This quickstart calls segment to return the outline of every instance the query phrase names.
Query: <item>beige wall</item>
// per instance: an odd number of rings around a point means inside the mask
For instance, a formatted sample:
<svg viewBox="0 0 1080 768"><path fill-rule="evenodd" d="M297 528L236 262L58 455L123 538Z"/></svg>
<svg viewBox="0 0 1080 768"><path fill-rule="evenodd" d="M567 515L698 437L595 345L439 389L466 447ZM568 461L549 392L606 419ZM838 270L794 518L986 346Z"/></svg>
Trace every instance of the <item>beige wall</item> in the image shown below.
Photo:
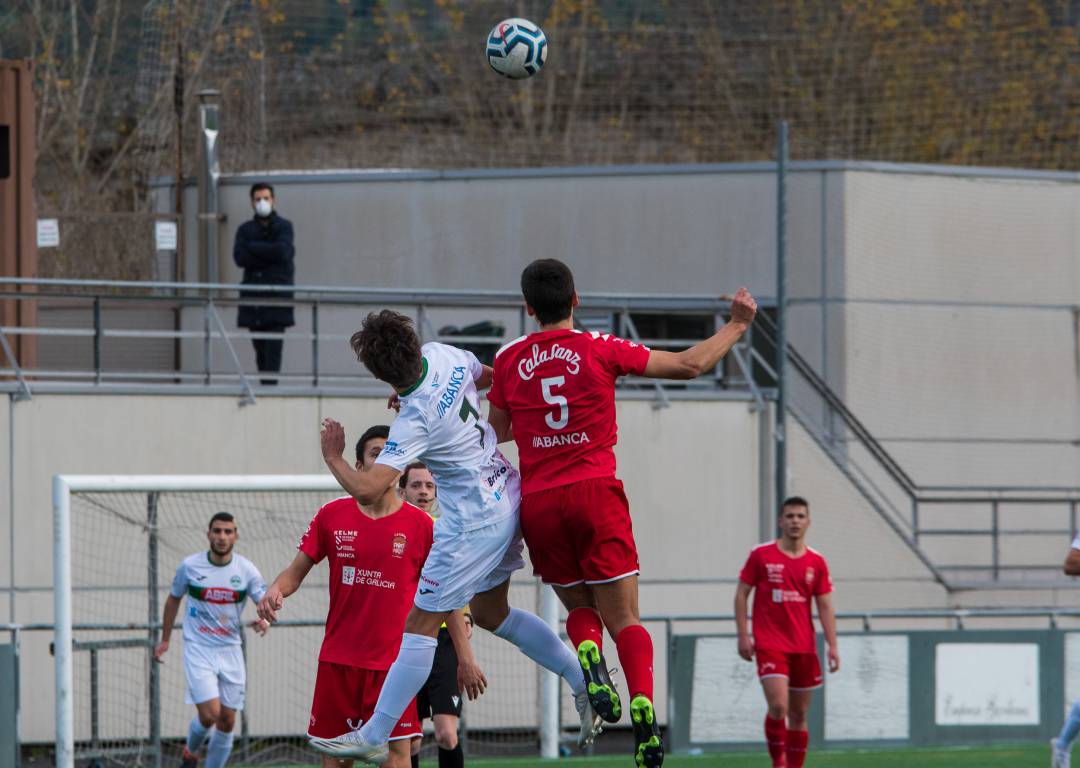
<svg viewBox="0 0 1080 768"><path fill-rule="evenodd" d="M323 472L318 446L318 424L325 415L343 420L354 438L365 426L388 419L384 400L287 397L262 397L256 406L241 407L234 397L94 396L37 395L33 400L14 404L10 429L15 443L15 472L5 461L3 486L14 490L16 509L14 619L23 623L52 621L51 478L53 474L291 474ZM631 501L643 567L642 613L727 612L732 584L647 584L652 580L688 579L733 580L745 552L756 542L758 514L758 417L745 402L674 402L670 408L655 411L650 401L619 401L619 474L624 478ZM23 681L47 680L22 701L23 739L48 740L52 733L52 659L47 652L48 633L26 633L23 639ZM179 656L166 673L167 727L172 730L183 725L182 687L176 679ZM503 654L491 662L512 671L521 665L515 653ZM107 558L124 558L124 547L142 544L118 540ZM301 671L293 672L300 701L309 696ZM281 564L261 564L269 579ZM266 661L256 646L256 669ZM162 562L161 567L168 573L176 564ZM518 580L531 581L527 571Z"/></svg>
<svg viewBox="0 0 1080 768"><path fill-rule="evenodd" d="M313 473L323 471L317 444L317 426L322 416L337 416L351 426L350 435L388 416L382 399L263 397L255 407L241 407L232 397L40 396L12 407L16 463L2 465L15 494L16 591L0 591L0 609L12 597L17 622L50 622L52 617L50 479L53 473L84 474ZM669 409L654 409L649 401L619 400L619 473L628 488L642 563L641 612L646 615L729 613L736 575L750 548L758 543L761 496L759 469L761 416L743 402L674 401ZM991 603L1000 605L1069 604L1067 593L1046 591L948 594L796 422L790 422L790 491L810 497L814 508L810 544L824 553L832 566L839 610L970 607ZM253 728L285 728L303 714L309 693L313 647L288 665L288 704L270 706L266 671L283 667L275 651L283 642L296 659L296 638L283 632L252 651ZM46 681L23 698L22 738L32 741L52 738L52 667L47 633L26 633L23 640L23 680ZM480 642L492 675L509 683L533 685L514 650L488 638ZM178 647L173 662L164 672L165 733L180 733L188 713L182 702ZM473 711L476 723L503 724L532 716L497 694ZM659 691L666 683L662 625L654 625ZM534 598L527 570L516 579L515 599L528 608ZM684 626L681 631L731 629L714 625ZM268 579L284 564L261 563ZM126 542L118 541L109 556L123 557ZM167 573L175 564L161 563Z"/></svg>
<svg viewBox="0 0 1080 768"><path fill-rule="evenodd" d="M845 375L842 385L846 403L920 484L1080 485L1080 449L1073 443L1080 432L1080 350L1072 307L1080 305L1080 234L1076 227L1080 188L1073 180L896 173L845 173L844 214L845 240L844 277Z"/></svg>
<svg viewBox="0 0 1080 768"><path fill-rule="evenodd" d="M14 528L11 488L10 484L6 482L0 486L0 590L11 587L13 573L12 550L12 532ZM16 404L9 396L0 408L0 465L3 475L7 475L11 464L11 459L9 438L11 434L10 417ZM10 602L5 600L0 616L0 621L10 621L13 617L10 612Z"/></svg>

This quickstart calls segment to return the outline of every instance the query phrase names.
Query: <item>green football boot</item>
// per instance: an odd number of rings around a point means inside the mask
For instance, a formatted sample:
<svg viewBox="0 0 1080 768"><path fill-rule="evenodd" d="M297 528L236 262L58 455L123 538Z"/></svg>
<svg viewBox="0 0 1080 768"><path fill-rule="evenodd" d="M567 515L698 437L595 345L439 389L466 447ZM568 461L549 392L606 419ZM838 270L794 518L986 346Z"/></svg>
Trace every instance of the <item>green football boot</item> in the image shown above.
<svg viewBox="0 0 1080 768"><path fill-rule="evenodd" d="M633 725L635 748L635 764L640 768L659 768L663 764L664 750L652 703L649 699L642 695L638 695L633 698L630 705L630 712Z"/></svg>
<svg viewBox="0 0 1080 768"><path fill-rule="evenodd" d="M591 640L585 640L578 646L577 655L583 672L590 704L597 715L607 723L617 723L621 716L621 699L610 677L605 660L597 644Z"/></svg>

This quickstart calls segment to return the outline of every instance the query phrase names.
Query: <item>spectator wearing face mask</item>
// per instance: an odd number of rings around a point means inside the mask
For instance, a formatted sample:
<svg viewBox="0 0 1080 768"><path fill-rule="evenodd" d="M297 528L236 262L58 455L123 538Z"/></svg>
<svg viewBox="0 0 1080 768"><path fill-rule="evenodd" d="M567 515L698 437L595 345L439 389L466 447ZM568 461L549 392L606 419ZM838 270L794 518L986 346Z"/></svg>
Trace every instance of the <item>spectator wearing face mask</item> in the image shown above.
<svg viewBox="0 0 1080 768"><path fill-rule="evenodd" d="M241 224L236 233L233 256L236 264L243 269L242 284L247 285L294 285L294 263L293 226L288 220L278 215L274 209L274 189L269 183L259 182L251 186L250 195L254 218ZM252 290L241 290L241 297L257 297L275 300L265 305L240 305L237 322L240 327L247 328L258 336L252 340L259 372L279 372L281 367L284 330L295 324L293 307L280 301L293 298L293 293ZM259 379L264 386L277 384L277 377L266 377Z"/></svg>

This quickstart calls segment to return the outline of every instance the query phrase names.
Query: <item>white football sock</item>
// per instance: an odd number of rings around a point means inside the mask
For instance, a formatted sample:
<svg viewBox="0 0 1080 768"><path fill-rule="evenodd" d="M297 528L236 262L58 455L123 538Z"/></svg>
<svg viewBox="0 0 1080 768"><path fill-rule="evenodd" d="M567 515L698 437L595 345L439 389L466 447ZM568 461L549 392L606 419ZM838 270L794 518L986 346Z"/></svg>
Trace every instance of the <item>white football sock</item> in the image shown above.
<svg viewBox="0 0 1080 768"><path fill-rule="evenodd" d="M509 614L502 624L495 630L494 634L514 644L528 657L545 668L561 676L576 695L585 690L585 683L578 659L574 653L542 619L534 614L517 608L511 608Z"/></svg>
<svg viewBox="0 0 1080 768"><path fill-rule="evenodd" d="M223 732L219 730L215 730L210 739L207 751L207 755L205 763L205 768L223 768L229 757L233 744L234 733L230 732Z"/></svg>
<svg viewBox="0 0 1080 768"><path fill-rule="evenodd" d="M373 715L360 731L360 737L369 744L376 745L386 742L405 709L422 687L431 674L437 643L436 638L404 632L398 656L392 665L383 684Z"/></svg>
<svg viewBox="0 0 1080 768"><path fill-rule="evenodd" d="M197 752L202 746L210 729L202 725L197 715L190 722L186 745L189 752L193 754Z"/></svg>

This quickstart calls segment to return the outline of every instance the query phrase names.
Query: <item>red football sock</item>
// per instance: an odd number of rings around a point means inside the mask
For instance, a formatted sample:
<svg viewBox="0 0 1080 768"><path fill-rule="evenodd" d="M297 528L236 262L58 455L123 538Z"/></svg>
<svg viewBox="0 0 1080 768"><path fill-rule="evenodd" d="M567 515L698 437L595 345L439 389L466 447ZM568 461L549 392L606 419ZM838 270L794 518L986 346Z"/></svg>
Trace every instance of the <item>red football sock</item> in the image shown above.
<svg viewBox="0 0 1080 768"><path fill-rule="evenodd" d="M570 611L566 620L566 632L575 651L584 640L593 640L602 651L603 645L603 634L601 617L595 609L588 607L579 607Z"/></svg>
<svg viewBox="0 0 1080 768"><path fill-rule="evenodd" d="M788 731L787 737L786 750L787 768L802 768L806 757L809 737L808 731L803 730L801 731Z"/></svg>
<svg viewBox="0 0 1080 768"><path fill-rule="evenodd" d="M783 765L786 744L790 736L787 730L785 719L774 719L766 715L765 722L765 733L768 750L774 766Z"/></svg>
<svg viewBox="0 0 1080 768"><path fill-rule="evenodd" d="M631 700L636 695L646 696L651 702L653 698L653 646L651 637L644 627L639 624L626 627L615 638L618 654L628 686Z"/></svg>

